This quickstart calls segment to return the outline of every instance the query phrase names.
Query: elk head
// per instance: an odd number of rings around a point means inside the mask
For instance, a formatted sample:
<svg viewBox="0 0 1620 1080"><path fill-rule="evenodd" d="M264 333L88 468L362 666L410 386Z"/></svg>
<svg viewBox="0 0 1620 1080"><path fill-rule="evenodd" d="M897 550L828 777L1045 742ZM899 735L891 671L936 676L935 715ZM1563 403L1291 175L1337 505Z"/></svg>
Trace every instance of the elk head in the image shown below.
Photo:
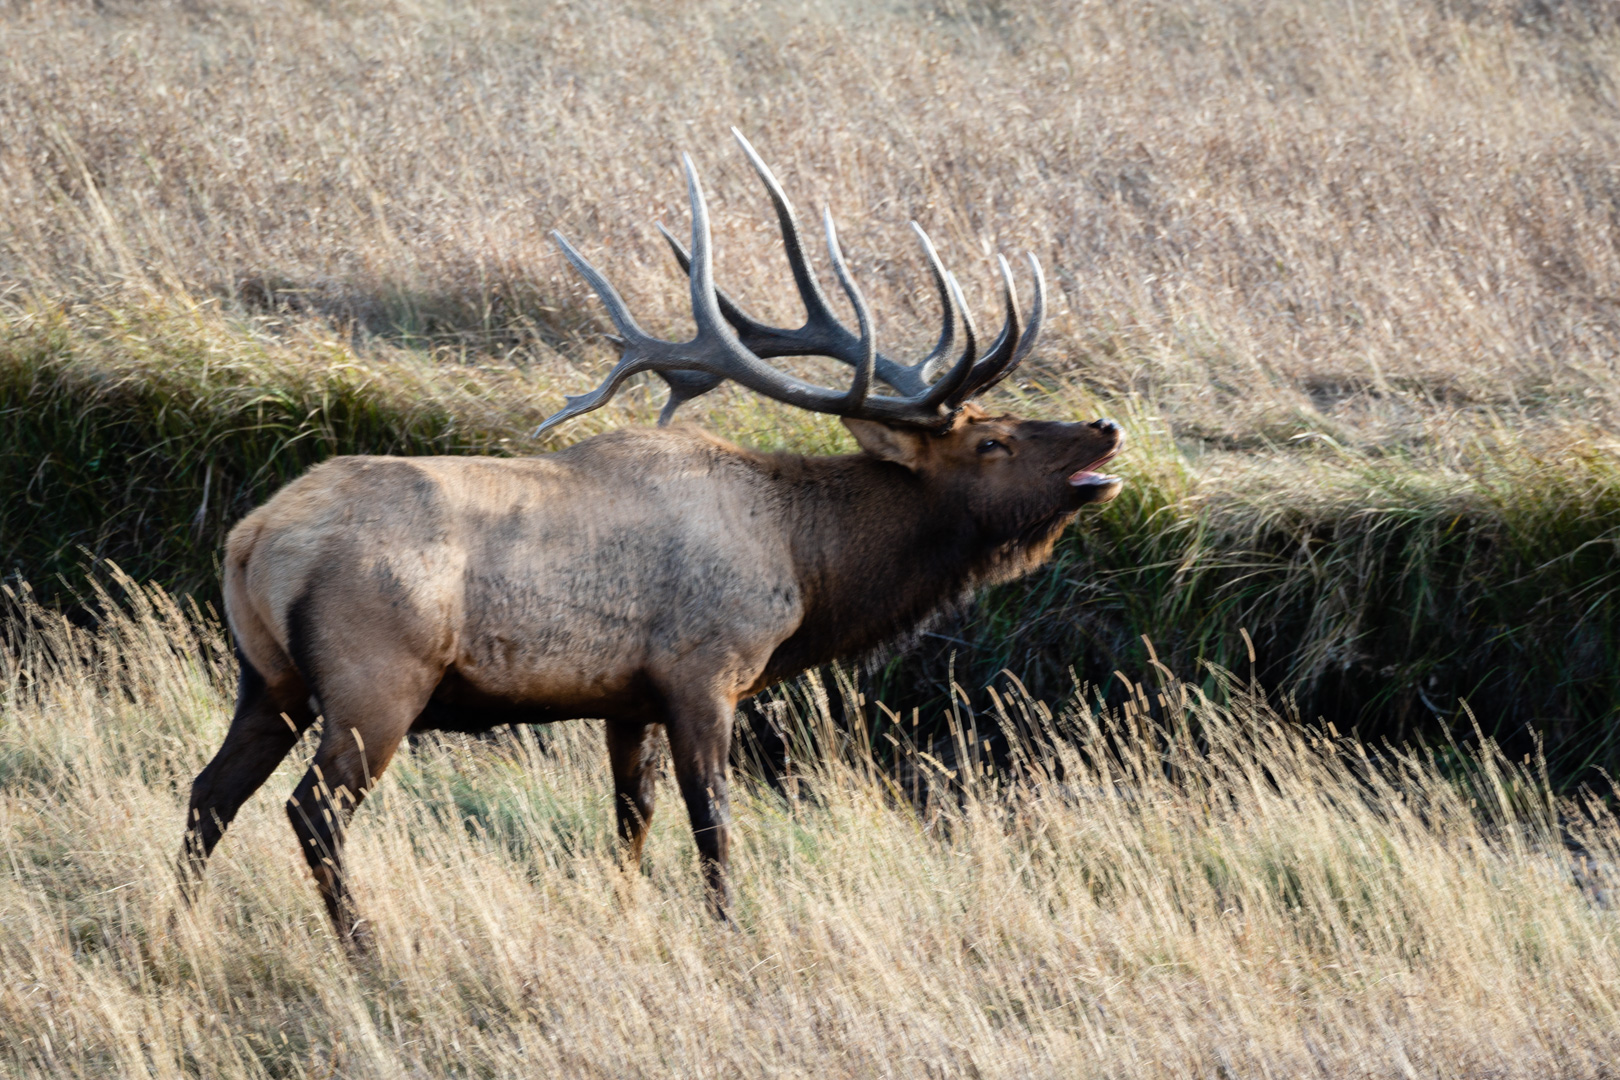
<svg viewBox="0 0 1620 1080"><path fill-rule="evenodd" d="M846 417L845 422L866 455L908 469L923 492L923 501L940 509L927 517L933 530L966 530L983 555L969 575L973 585L1017 577L1044 561L1061 531L1083 505L1111 500L1123 486L1119 478L1095 471L1118 453L1124 441L1117 423L1103 418L1089 423L1061 423L990 414L974 403L966 404L943 431Z"/></svg>

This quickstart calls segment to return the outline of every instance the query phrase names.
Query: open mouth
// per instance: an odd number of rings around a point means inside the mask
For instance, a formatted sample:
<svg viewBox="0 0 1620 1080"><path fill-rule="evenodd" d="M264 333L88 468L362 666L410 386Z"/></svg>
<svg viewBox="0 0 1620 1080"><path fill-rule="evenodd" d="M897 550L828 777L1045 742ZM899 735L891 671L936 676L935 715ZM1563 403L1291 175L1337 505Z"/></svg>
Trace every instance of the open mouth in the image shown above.
<svg viewBox="0 0 1620 1080"><path fill-rule="evenodd" d="M1121 477L1095 471L1099 467L1107 463L1119 452L1120 448L1116 447L1066 478L1069 485L1079 488L1104 487L1109 485L1121 483Z"/></svg>

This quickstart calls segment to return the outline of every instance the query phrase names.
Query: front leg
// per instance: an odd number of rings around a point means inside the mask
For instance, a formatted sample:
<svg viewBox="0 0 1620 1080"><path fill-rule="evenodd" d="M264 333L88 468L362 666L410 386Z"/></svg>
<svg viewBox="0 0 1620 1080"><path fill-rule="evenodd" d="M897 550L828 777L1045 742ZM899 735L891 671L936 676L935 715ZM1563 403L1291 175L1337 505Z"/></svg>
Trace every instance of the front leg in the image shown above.
<svg viewBox="0 0 1620 1080"><path fill-rule="evenodd" d="M729 849L729 805L727 787L727 765L736 699L735 693L694 687L669 695L666 724L676 778L689 813L712 910L722 920L728 919L729 893L726 872Z"/></svg>
<svg viewBox="0 0 1620 1080"><path fill-rule="evenodd" d="M626 867L639 866L644 842L654 809L657 750L657 724L610 720L606 724L606 737L614 783L618 836L625 846Z"/></svg>

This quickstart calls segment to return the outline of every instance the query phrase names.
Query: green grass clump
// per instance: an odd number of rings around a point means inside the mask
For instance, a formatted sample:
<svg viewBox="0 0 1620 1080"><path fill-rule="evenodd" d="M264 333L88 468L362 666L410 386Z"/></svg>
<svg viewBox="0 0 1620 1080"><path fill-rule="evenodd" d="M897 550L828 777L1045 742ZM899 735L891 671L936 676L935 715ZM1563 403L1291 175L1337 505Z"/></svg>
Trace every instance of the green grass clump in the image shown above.
<svg viewBox="0 0 1620 1080"><path fill-rule="evenodd" d="M136 302L73 309L40 307L0 327L0 492L0 561L48 592L84 590L86 557L116 561L143 579L154 578L200 596L217 596L215 562L225 533L236 520L287 481L332 455L346 453L500 453L541 419L534 379L520 369L434 363L403 350L362 355L331 336L282 341L232 326L208 309Z"/></svg>
<svg viewBox="0 0 1620 1080"><path fill-rule="evenodd" d="M958 679L981 684L1010 669L1038 695L1058 693L1075 673L1116 701L1132 692L1114 673L1149 670L1154 657L1178 673L1204 665L1257 674L1266 685L1287 688L1304 718L1324 717L1370 738L1437 740L1469 731L1465 702L1490 733L1521 754L1543 737L1555 772L1566 780L1620 764L1620 599L1616 557L1620 536L1620 451L1610 442L1575 435L1540 449L1502 435L1480 443L1451 467L1379 456L1251 460L1241 466L1135 476L1115 504L1068 533L1053 564L1030 579L994 591L971 613L886 670L876 692L930 678L942 701L944 658L956 648Z"/></svg>

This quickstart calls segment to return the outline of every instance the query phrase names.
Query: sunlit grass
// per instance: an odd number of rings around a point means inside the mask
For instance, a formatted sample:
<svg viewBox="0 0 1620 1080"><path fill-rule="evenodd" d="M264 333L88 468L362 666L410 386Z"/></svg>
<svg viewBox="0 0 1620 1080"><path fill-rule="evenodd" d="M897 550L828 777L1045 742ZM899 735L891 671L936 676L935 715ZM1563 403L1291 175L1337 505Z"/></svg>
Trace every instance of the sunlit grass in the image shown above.
<svg viewBox="0 0 1620 1080"><path fill-rule="evenodd" d="M1223 705L1158 674L1142 689L1171 703L1166 724L1146 721L1141 705L1106 714L1074 699L1053 712L1008 690L1001 726L1019 748L1008 763L955 770L900 750L935 794L916 804L824 713L797 711L787 727L821 734L819 756L797 760L785 794L740 777L735 826L736 925L706 916L684 816L666 780L642 875L618 868L601 731L588 721L485 739L428 739L401 756L352 829L352 875L380 947L376 958L353 964L331 934L280 808L308 749L302 746L246 808L217 853L201 904L179 908L171 874L188 781L224 733L231 675L218 627L184 613L157 590L133 591L93 634L13 603L0 702L0 1071L17 1076L494 1076L1251 1075L1603 1076L1620 1048L1620 924L1610 906L1620 829L1601 806L1555 799L1536 773L1484 748L1459 753L1444 780L1426 754L1378 750L1291 722L1229 680Z"/></svg>
<svg viewBox="0 0 1620 1080"><path fill-rule="evenodd" d="M411 345L513 358L560 350L575 359L602 326L599 308L547 236L556 227L605 268L649 329L676 335L690 325L682 280L652 226L686 227L680 153L694 154L713 202L719 279L756 314L787 323L799 314L764 195L728 135L738 125L773 164L805 218L831 207L887 349L912 350L932 339L938 307L907 221L927 227L985 320L994 304L993 254L1036 253L1053 283L1045 348L1035 363L1118 399L1141 397L1184 438L1247 448L1315 431L1354 445L1418 445L1494 411L1513 417L1614 419L1620 265L1614 234L1613 91L1620 62L1614 14L1600 4L1420 3L1366 6L1298 0L1258 7L1217 0L1143 4L820 1L787 9L725 2L560 4L212 2L182 6L37 0L0 15L0 189L0 289L83 300L116 283L212 300L292 321L311 316Z"/></svg>

